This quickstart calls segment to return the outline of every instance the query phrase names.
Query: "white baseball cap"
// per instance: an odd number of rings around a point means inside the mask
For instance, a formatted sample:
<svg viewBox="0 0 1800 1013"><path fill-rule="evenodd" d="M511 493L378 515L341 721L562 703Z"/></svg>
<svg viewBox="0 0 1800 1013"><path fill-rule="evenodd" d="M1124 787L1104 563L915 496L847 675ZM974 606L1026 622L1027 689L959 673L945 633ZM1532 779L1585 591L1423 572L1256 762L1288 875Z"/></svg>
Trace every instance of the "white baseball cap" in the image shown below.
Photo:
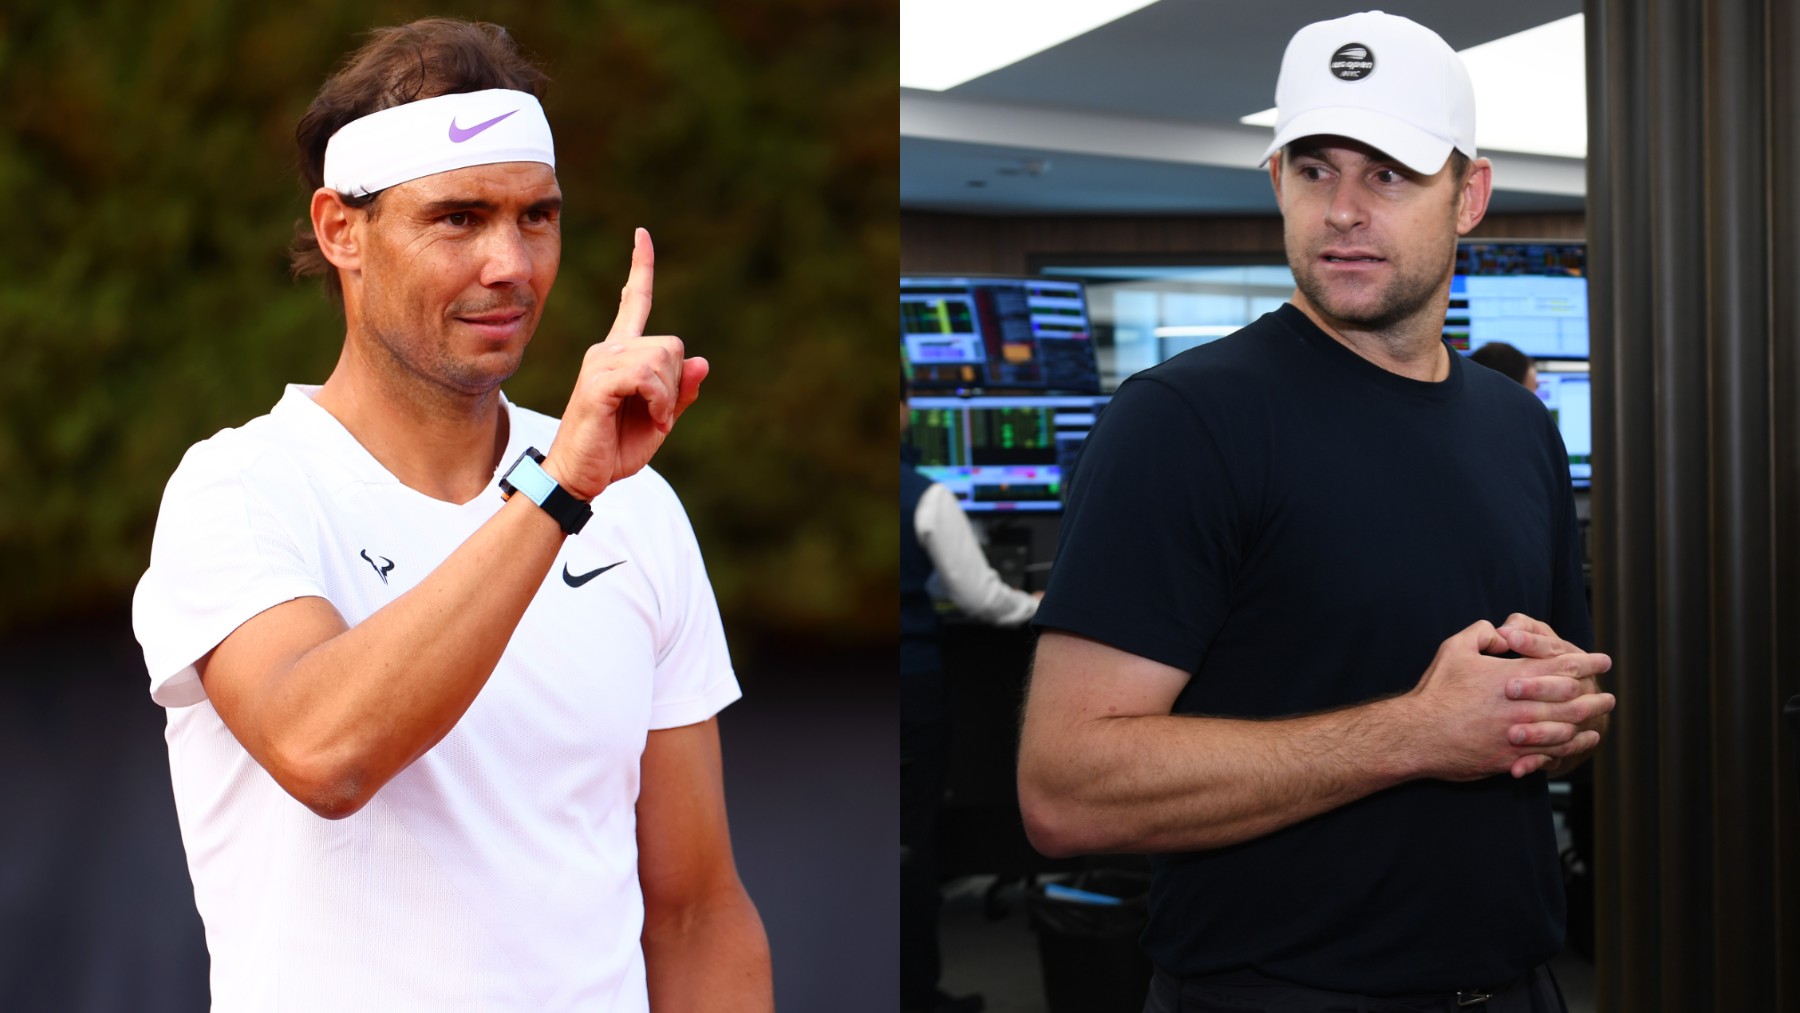
<svg viewBox="0 0 1800 1013"><path fill-rule="evenodd" d="M1453 147L1475 158L1475 104L1471 81L1460 57L1438 34L1410 20L1376 11L1310 24L1296 33L1285 51L1276 92L1277 118L1275 137L1264 156L1265 162L1288 143L1311 135L1337 135L1368 144L1420 173L1433 174L1444 165Z"/></svg>

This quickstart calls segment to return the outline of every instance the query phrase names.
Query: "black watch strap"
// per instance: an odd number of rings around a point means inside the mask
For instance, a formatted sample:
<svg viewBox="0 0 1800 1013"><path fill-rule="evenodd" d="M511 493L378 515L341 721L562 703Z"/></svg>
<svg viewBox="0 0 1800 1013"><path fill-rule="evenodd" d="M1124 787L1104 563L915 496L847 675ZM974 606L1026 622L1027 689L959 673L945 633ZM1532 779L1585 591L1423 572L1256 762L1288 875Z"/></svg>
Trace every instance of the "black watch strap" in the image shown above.
<svg viewBox="0 0 1800 1013"><path fill-rule="evenodd" d="M501 492L509 499L516 493L522 493L557 521L565 533L572 535L579 533L592 515L591 504L574 496L560 486L541 466L545 456L534 447L527 447L499 481Z"/></svg>

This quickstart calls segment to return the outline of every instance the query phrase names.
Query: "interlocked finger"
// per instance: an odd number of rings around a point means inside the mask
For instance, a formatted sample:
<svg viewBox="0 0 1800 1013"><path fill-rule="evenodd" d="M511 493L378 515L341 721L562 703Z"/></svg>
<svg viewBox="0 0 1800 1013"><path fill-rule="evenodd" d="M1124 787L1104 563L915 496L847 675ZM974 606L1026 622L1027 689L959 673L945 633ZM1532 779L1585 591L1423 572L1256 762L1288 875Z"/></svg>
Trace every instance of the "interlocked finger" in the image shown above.
<svg viewBox="0 0 1800 1013"><path fill-rule="evenodd" d="M1561 758L1589 751L1597 747L1601 737L1597 731L1587 730L1575 735L1562 745L1548 747L1521 757L1513 763L1510 772L1513 777L1520 778L1540 770Z"/></svg>
<svg viewBox="0 0 1800 1013"><path fill-rule="evenodd" d="M1513 746L1554 747L1565 745L1583 732L1577 725L1558 721L1546 721L1533 723L1513 725L1508 731L1508 741Z"/></svg>
<svg viewBox="0 0 1800 1013"><path fill-rule="evenodd" d="M1551 635L1545 635L1511 627L1505 627L1502 634L1513 651L1525 657L1538 658L1549 658L1572 653L1582 653L1579 648Z"/></svg>
<svg viewBox="0 0 1800 1013"><path fill-rule="evenodd" d="M1564 702L1573 700L1593 690L1591 680L1574 679L1562 676L1518 677L1509 682L1506 692L1507 698L1515 700L1530 700L1548 702Z"/></svg>

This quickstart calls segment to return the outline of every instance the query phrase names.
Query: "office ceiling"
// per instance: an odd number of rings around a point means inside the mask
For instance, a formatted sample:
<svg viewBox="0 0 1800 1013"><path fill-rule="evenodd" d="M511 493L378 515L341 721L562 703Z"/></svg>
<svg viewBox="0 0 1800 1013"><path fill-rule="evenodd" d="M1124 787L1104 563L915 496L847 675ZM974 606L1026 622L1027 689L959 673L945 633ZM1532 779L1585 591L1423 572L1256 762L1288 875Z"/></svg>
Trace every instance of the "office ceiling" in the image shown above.
<svg viewBox="0 0 1800 1013"><path fill-rule="evenodd" d="M985 214L1274 214L1276 209L1260 159L1271 131L1242 125L1238 118L1271 107L1282 52L1294 31L1306 24L1369 8L1349 0L1162 0L1101 28L944 92L901 91L901 208ZM1373 6L1428 24L1459 50L1580 12L1582 0L1513 0L1499 4L1421 0L1390 0ZM1495 212L1580 211L1584 207L1585 167L1580 159L1483 151L1495 161Z"/></svg>

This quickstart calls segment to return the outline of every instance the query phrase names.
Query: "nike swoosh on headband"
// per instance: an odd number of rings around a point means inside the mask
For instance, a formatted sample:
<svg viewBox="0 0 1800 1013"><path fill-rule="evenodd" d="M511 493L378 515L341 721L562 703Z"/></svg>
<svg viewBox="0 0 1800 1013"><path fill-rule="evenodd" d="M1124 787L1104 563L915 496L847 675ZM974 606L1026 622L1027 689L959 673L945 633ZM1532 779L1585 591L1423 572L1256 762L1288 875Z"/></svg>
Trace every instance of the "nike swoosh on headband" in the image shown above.
<svg viewBox="0 0 1800 1013"><path fill-rule="evenodd" d="M448 135L450 142L460 144L470 139L517 112L516 109L468 128L459 128L453 118L449 126Z"/></svg>

